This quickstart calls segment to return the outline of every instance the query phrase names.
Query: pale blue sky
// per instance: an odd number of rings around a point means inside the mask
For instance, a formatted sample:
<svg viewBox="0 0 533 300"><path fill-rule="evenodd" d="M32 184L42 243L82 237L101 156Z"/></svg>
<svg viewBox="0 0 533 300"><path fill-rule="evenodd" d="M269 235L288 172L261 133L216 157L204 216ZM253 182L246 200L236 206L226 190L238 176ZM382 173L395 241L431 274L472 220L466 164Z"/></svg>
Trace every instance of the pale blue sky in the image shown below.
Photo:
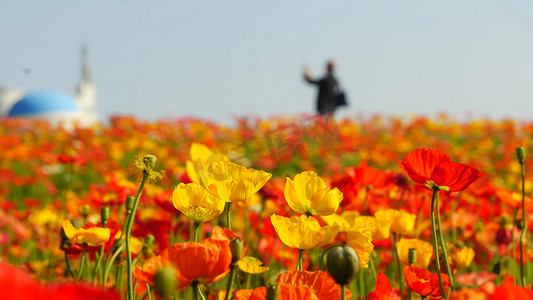
<svg viewBox="0 0 533 300"><path fill-rule="evenodd" d="M323 74L325 62L330 58L338 60L337 74L348 95L351 106L342 110L341 115L384 113L404 115L418 113L433 115L442 110L461 118L469 112L476 116L533 118L533 2L529 0L517 1L490 0L432 1L134 1L0 1L0 85L31 90L47 88L72 93L79 79L79 49L82 41L87 41L99 98L98 109L102 118L115 114L131 114L150 120L188 115L228 122L233 114L242 115L250 112L263 117L284 113L314 113L316 90L302 81L301 70L307 64L318 77Z"/></svg>

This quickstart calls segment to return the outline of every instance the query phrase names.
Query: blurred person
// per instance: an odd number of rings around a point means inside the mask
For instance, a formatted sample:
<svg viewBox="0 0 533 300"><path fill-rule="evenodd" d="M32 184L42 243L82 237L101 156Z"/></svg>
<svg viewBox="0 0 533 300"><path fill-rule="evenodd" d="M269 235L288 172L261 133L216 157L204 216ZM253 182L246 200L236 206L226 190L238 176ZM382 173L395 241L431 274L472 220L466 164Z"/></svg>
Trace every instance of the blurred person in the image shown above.
<svg viewBox="0 0 533 300"><path fill-rule="evenodd" d="M338 83L333 73L336 66L335 61L331 60L326 64L326 68L327 74L321 79L317 80L313 79L313 78L308 67L304 68L303 74L306 81L309 83L317 85L319 89L316 109L317 107L317 113L323 116L332 117L335 111L339 105L338 101L338 96L341 94L339 90Z"/></svg>

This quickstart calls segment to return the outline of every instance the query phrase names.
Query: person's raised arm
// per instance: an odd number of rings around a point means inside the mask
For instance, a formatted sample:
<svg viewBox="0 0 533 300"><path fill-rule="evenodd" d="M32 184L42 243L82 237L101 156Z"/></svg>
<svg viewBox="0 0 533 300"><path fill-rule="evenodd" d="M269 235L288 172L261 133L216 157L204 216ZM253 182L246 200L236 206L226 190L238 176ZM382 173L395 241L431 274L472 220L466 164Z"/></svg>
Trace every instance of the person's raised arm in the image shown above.
<svg viewBox="0 0 533 300"><path fill-rule="evenodd" d="M308 83L317 84L320 82L318 81L313 79L310 71L309 68L305 67L303 71L304 78Z"/></svg>

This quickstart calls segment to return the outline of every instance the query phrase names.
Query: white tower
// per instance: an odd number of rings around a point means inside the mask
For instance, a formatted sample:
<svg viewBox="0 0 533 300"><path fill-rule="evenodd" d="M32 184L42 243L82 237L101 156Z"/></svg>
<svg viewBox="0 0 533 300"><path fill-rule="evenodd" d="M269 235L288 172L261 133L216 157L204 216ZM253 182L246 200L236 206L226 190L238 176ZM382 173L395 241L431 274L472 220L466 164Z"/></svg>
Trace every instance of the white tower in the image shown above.
<svg viewBox="0 0 533 300"><path fill-rule="evenodd" d="M24 94L25 93L21 90L17 89L7 89L0 85L0 118L7 115L8 114L10 110L17 101L21 99Z"/></svg>
<svg viewBox="0 0 533 300"><path fill-rule="evenodd" d="M90 125L98 122L98 118L96 106L96 88L93 82L92 77L92 70L89 63L87 46L83 45L81 49L81 80L77 88L77 93L75 97L77 105L81 111L84 119L80 121L84 125Z"/></svg>

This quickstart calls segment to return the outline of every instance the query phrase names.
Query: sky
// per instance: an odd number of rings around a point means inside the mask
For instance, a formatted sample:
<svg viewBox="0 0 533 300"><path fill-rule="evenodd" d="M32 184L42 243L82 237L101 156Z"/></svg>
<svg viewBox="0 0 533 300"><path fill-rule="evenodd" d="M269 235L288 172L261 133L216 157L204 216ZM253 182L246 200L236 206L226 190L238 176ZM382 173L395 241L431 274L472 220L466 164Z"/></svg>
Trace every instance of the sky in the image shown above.
<svg viewBox="0 0 533 300"><path fill-rule="evenodd" d="M339 111L339 116L352 117L362 114L408 115L417 114L434 115L442 111L456 117L533 118L533 2L528 0L410 1L309 1L141 1L14 1L0 0L0 86L28 90L53 89L73 94L80 79L80 46L87 43L98 95L98 113L104 121L112 115L133 115L142 119L153 120L192 116L224 123L232 123L233 117L251 114L265 118L278 115L314 113L317 89L303 81L302 69L307 66L318 79L325 74L325 63L332 58L337 61L336 75L347 95L349 106Z"/></svg>

